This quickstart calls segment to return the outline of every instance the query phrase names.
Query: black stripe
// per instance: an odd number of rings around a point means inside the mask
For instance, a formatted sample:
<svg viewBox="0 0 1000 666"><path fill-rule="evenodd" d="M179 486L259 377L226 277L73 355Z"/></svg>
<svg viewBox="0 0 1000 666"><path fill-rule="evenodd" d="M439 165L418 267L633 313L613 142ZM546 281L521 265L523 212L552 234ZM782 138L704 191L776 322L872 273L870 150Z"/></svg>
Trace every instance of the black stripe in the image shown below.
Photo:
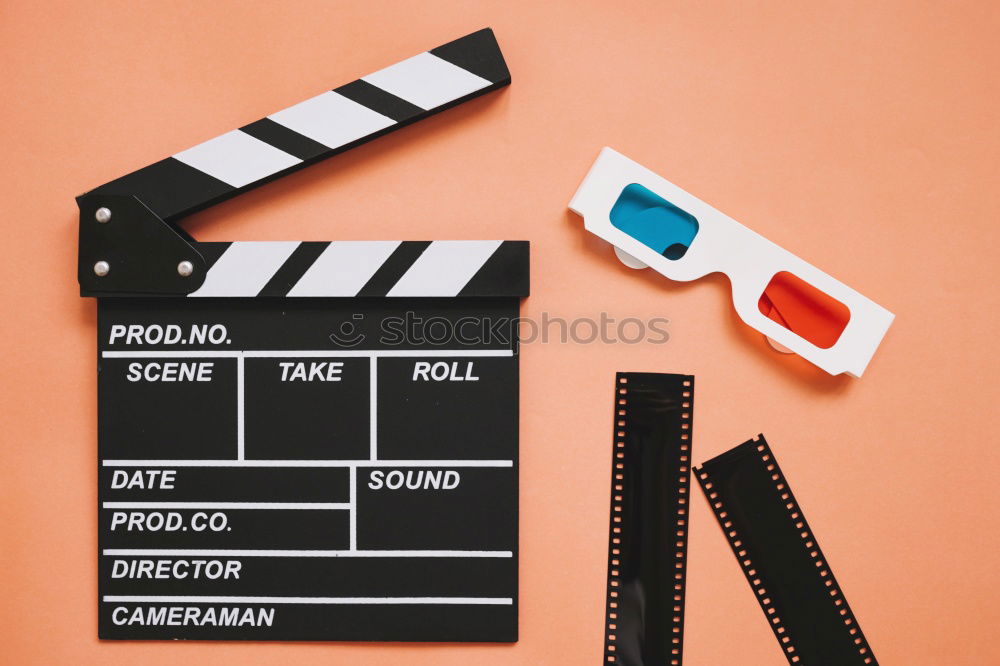
<svg viewBox="0 0 1000 666"><path fill-rule="evenodd" d="M265 285L257 295L259 297L284 297L288 292L301 278L312 265L329 244L329 242L303 242L299 245Z"/></svg>
<svg viewBox="0 0 1000 666"><path fill-rule="evenodd" d="M230 246L232 242L197 242L193 244L195 248L205 260L207 269L210 269Z"/></svg>
<svg viewBox="0 0 1000 666"><path fill-rule="evenodd" d="M424 110L403 99L396 96L363 80L359 79L333 90L351 100L398 122L404 122L424 112Z"/></svg>
<svg viewBox="0 0 1000 666"><path fill-rule="evenodd" d="M376 297L385 296L426 249L430 245L430 241L403 241L360 290L356 296L363 297Z"/></svg>
<svg viewBox="0 0 1000 666"><path fill-rule="evenodd" d="M529 241L504 241L500 246L461 290L457 296L492 297L498 296L511 297L526 297L529 293Z"/></svg>
<svg viewBox="0 0 1000 666"><path fill-rule="evenodd" d="M170 221L176 216L188 213L216 199L235 192L235 188L211 176L171 157L155 163L103 185L92 192L104 194L132 195L136 197L164 221Z"/></svg>
<svg viewBox="0 0 1000 666"><path fill-rule="evenodd" d="M267 118L264 118L241 128L241 131L302 160L308 160L319 156L330 149L328 147Z"/></svg>
<svg viewBox="0 0 1000 666"><path fill-rule="evenodd" d="M430 53L496 84L510 84L511 77L492 29L485 28L481 30L431 50Z"/></svg>

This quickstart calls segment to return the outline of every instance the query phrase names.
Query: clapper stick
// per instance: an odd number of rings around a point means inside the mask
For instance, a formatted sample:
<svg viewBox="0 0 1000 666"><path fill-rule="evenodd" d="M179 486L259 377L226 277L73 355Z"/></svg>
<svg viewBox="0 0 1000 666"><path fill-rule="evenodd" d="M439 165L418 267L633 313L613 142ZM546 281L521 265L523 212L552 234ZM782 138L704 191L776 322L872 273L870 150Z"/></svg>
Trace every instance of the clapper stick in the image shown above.
<svg viewBox="0 0 1000 666"><path fill-rule="evenodd" d="M197 290L221 248L194 243L175 223L186 216L468 100L510 84L510 75L492 30L487 28L407 59L178 153L96 188L77 198L80 214L79 279L83 295L138 293L185 294Z"/></svg>
<svg viewBox="0 0 1000 666"><path fill-rule="evenodd" d="M446 44L179 153L81 196L79 280L82 295L98 297L98 634L107 639L451 641L517 641L518 361L514 324L530 285L527 241L475 240L200 243L174 226L179 218L505 84L511 80L492 32L487 29Z"/></svg>

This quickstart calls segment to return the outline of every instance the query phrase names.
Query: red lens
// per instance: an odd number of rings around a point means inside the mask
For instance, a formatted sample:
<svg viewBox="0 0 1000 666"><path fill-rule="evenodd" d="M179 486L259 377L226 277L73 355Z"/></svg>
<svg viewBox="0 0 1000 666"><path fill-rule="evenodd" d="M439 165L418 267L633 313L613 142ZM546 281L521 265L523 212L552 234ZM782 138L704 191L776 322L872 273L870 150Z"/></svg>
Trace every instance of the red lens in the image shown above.
<svg viewBox="0 0 1000 666"><path fill-rule="evenodd" d="M845 305L789 272L783 271L774 275L758 301L758 307L761 313L818 347L826 349L832 347L836 343L850 319L850 311Z"/></svg>

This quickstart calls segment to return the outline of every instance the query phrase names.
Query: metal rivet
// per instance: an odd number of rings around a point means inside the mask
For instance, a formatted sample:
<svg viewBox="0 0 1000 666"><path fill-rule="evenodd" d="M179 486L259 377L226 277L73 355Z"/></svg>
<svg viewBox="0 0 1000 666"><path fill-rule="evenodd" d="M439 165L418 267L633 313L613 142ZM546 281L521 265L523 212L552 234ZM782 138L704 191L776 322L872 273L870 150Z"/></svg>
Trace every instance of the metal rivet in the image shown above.
<svg viewBox="0 0 1000 666"><path fill-rule="evenodd" d="M101 261L96 262L93 269L95 274L100 277L106 276L109 272L110 268L109 263L106 261L101 260Z"/></svg>
<svg viewBox="0 0 1000 666"><path fill-rule="evenodd" d="M187 277L192 274L194 269L193 264L189 261L184 260L180 262L177 267L177 271L179 275L183 277Z"/></svg>
<svg viewBox="0 0 1000 666"><path fill-rule="evenodd" d="M112 215L111 210L105 207L101 207L95 211L95 218L97 222L103 224L109 222Z"/></svg>

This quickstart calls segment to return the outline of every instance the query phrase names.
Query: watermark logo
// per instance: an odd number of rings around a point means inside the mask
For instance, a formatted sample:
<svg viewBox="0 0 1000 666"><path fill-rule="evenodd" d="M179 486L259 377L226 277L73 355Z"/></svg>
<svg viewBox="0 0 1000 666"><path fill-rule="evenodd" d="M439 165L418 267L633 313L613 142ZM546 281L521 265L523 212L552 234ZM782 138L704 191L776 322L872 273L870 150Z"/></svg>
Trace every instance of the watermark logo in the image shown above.
<svg viewBox="0 0 1000 666"><path fill-rule="evenodd" d="M451 318L440 316L420 316L410 310L403 314L385 317L375 322L367 321L364 314L355 314L329 335L330 340L339 346L350 348L359 346L374 336L380 346L461 347L510 347L522 344L664 344L670 340L669 319L658 317L643 319L636 317L615 318L603 311L596 317L563 318L543 311L540 317L510 317L470 316Z"/></svg>

